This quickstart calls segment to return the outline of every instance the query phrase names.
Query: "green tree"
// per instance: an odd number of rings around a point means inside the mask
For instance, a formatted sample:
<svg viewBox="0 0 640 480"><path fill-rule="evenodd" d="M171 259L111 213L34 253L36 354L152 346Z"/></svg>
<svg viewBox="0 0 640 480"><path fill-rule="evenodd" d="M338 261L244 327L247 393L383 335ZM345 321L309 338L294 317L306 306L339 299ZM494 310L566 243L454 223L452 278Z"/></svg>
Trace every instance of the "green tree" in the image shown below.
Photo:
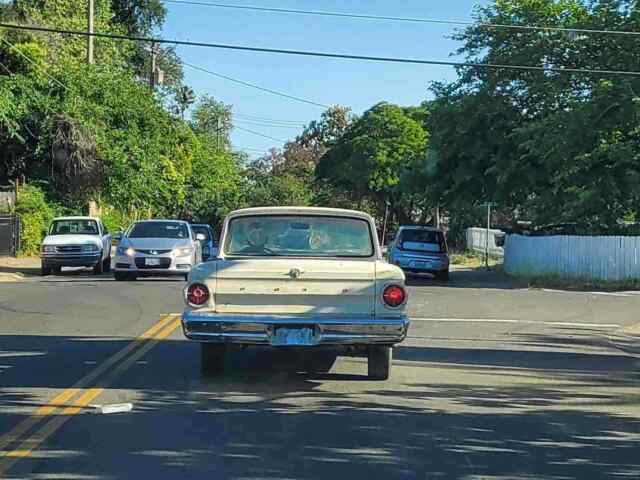
<svg viewBox="0 0 640 480"><path fill-rule="evenodd" d="M385 103L380 103L371 108L360 118L353 122L346 132L322 158L317 167L317 174L320 179L325 179L334 185L353 192L356 196L373 200L378 206L378 212L381 217L384 213L386 202L390 202L393 213L400 223L409 222L415 216L414 206L402 182L408 172L416 168L426 157L428 136L421 124L409 116L405 110L398 106Z"/></svg>
<svg viewBox="0 0 640 480"><path fill-rule="evenodd" d="M460 79L450 85L435 85L436 98L430 115L431 145L438 161L432 184L449 205L495 200L516 215L541 223L577 222L587 231L612 231L621 219L635 216L640 202L637 188L640 171L637 125L640 105L637 100L640 83L637 78L589 73L570 73L467 67L459 68ZM467 57L468 63L488 63L508 65L542 65L559 69L565 68L638 71L640 63L633 37L628 35L576 34L571 32L487 28L486 23L547 25L567 28L637 31L640 26L636 3L630 0L535 0L503 0L478 9L478 23L455 36L464 44L458 53Z"/></svg>
<svg viewBox="0 0 640 480"><path fill-rule="evenodd" d="M192 116L192 126L197 133L207 136L215 141L216 149L228 149L230 146L230 132L233 127L231 106L218 101L208 95L204 95L200 99L194 109Z"/></svg>
<svg viewBox="0 0 640 480"><path fill-rule="evenodd" d="M180 117L184 120L186 110L193 104L195 103L196 97L194 92L192 88L187 86L182 86L177 89L176 94L176 110Z"/></svg>

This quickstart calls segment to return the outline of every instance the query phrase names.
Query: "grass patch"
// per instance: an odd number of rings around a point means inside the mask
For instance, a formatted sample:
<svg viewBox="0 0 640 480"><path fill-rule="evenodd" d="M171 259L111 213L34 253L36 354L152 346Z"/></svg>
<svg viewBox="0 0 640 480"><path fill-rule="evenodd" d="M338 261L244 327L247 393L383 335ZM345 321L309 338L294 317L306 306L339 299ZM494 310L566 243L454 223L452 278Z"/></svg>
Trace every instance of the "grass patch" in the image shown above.
<svg viewBox="0 0 640 480"><path fill-rule="evenodd" d="M466 251L459 253L452 253L450 256L450 265L462 266L472 268L479 268L485 265L484 255L473 251ZM502 258L489 255L489 267L495 267L502 264Z"/></svg>
<svg viewBox="0 0 640 480"><path fill-rule="evenodd" d="M586 278L572 278L562 277L555 275L542 275L544 276L526 277L530 287L577 291L601 291L608 292L625 291L640 290L640 279L632 279L617 281L610 281Z"/></svg>

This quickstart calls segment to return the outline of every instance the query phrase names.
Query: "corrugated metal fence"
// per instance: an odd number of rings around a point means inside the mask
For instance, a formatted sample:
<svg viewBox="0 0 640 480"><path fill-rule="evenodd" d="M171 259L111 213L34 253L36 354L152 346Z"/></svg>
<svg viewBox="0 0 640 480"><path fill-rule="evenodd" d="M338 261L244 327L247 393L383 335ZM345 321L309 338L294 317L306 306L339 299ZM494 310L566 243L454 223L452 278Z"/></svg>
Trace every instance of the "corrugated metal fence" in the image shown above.
<svg viewBox="0 0 640 480"><path fill-rule="evenodd" d="M508 235L506 239L504 266L506 273L517 275L554 275L566 277L607 280L611 281L633 279L640 279L640 237L620 236L561 236L535 237L516 235Z"/></svg>
<svg viewBox="0 0 640 480"><path fill-rule="evenodd" d="M481 253L485 253L486 228L477 228L468 228L466 231L466 245L467 249ZM489 232L489 255L502 257L504 254L504 249L495 245L495 235L502 233L502 231L490 229Z"/></svg>

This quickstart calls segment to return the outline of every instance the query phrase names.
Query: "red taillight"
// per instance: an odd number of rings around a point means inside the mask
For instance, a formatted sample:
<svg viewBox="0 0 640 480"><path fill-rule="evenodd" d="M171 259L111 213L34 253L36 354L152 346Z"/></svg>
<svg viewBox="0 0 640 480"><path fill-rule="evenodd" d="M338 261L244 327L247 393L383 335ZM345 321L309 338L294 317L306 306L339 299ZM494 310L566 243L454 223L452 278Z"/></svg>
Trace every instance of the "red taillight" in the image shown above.
<svg viewBox="0 0 640 480"><path fill-rule="evenodd" d="M383 294L383 299L386 304L391 307L398 307L404 303L406 296L405 290L401 287L397 285L392 285L385 288Z"/></svg>
<svg viewBox="0 0 640 480"><path fill-rule="evenodd" d="M187 292L187 299L188 303L192 305L199 306L204 305L209 299L210 294L208 289L206 285L199 283L193 283L188 287Z"/></svg>

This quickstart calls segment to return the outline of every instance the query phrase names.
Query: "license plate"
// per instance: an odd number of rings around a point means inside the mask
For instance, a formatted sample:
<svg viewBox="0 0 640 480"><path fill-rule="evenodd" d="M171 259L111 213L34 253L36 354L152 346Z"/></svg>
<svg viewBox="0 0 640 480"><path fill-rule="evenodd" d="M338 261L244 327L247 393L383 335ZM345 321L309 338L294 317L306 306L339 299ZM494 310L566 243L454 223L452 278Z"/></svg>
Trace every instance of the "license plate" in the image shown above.
<svg viewBox="0 0 640 480"><path fill-rule="evenodd" d="M317 343L315 339L313 328L288 328L282 327L276 329L275 334L272 340L272 345L277 346L305 346L314 345Z"/></svg>
<svg viewBox="0 0 640 480"><path fill-rule="evenodd" d="M429 263L427 262L418 261L414 261L412 266L413 266L417 268L427 268L429 265Z"/></svg>
<svg viewBox="0 0 640 480"><path fill-rule="evenodd" d="M146 258L145 261L145 265L148 266L159 266L160 264L160 259L156 258Z"/></svg>

